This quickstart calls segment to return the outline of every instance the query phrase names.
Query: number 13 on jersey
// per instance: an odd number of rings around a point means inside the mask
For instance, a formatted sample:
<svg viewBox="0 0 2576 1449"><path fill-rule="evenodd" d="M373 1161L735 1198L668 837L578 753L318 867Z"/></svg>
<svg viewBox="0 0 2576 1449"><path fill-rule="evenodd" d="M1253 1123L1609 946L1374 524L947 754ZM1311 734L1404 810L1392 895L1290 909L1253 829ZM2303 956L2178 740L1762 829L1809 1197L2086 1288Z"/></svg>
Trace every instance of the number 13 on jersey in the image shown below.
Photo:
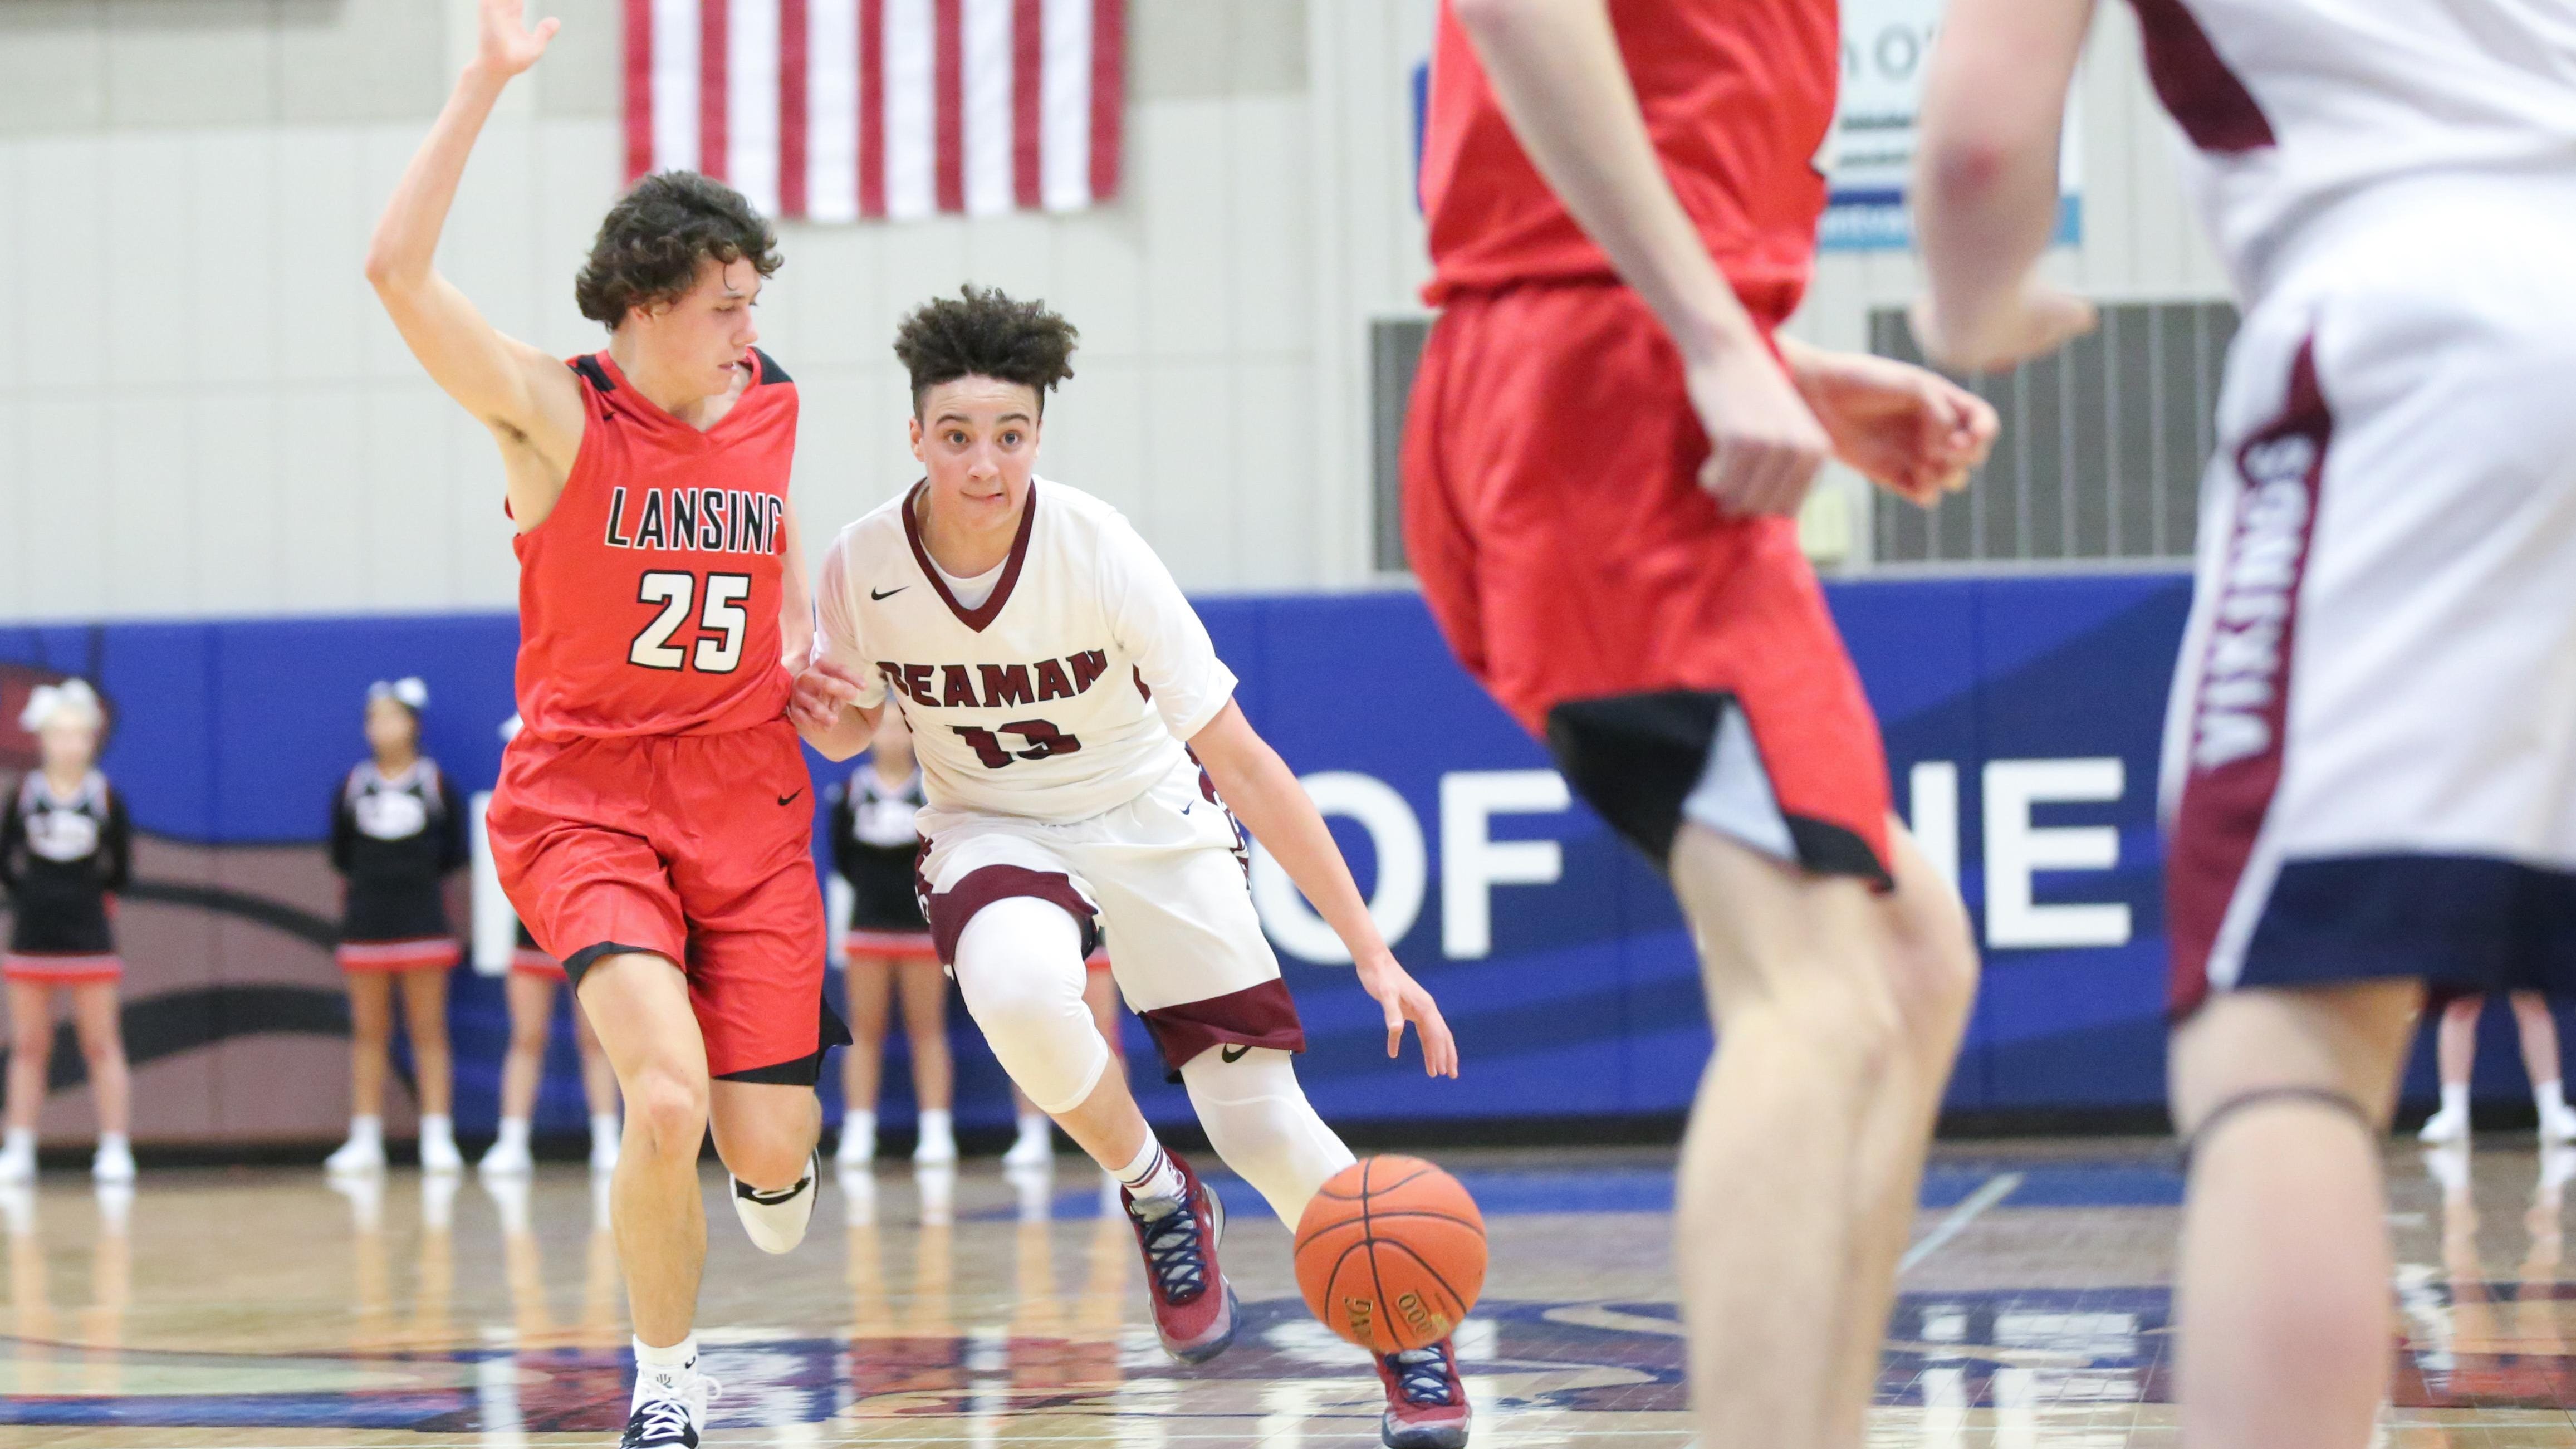
<svg viewBox="0 0 2576 1449"><path fill-rule="evenodd" d="M706 573L701 590L698 576L684 570L651 570L640 575L637 601L662 605L660 611L631 642L629 662L650 669L676 671L693 666L700 673L732 674L740 665L748 617L742 605L752 591L752 576L739 573ZM692 650L671 642L672 638L695 608L701 633Z"/></svg>

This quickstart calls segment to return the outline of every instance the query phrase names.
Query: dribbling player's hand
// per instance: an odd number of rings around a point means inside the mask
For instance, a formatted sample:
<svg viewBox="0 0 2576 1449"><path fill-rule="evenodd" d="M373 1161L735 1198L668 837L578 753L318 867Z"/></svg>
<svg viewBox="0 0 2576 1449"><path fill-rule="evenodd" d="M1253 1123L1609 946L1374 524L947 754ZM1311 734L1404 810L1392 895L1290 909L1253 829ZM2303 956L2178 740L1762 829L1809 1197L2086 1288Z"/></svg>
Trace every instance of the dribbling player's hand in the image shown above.
<svg viewBox="0 0 2576 1449"><path fill-rule="evenodd" d="M525 23L524 0L481 0L478 64L504 77L519 75L537 62L561 23L553 17L542 19L532 29Z"/></svg>
<svg viewBox="0 0 2576 1449"><path fill-rule="evenodd" d="M1795 357L1797 384L1831 438L1836 456L1878 485L1924 508L1936 505L1944 494L1964 489L1971 471L1985 460L1998 431L1995 410L1981 398L1932 371L1873 355L1801 349Z"/></svg>
<svg viewBox="0 0 2576 1449"><path fill-rule="evenodd" d="M1387 1032L1387 1051L1391 1060L1399 1055L1406 1023L1411 1021L1421 1037L1427 1075L1455 1078L1458 1074L1458 1056L1455 1041L1433 997L1402 967L1392 954L1381 948L1355 962L1360 985L1382 1006Z"/></svg>
<svg viewBox="0 0 2576 1449"><path fill-rule="evenodd" d="M788 707L789 718L802 735L814 736L829 732L839 723L844 709L860 697L863 683L851 672L827 658L816 658L796 675Z"/></svg>
<svg viewBox="0 0 2576 1449"><path fill-rule="evenodd" d="M1830 440L1775 359L1756 343L1725 347L1713 359L1686 367L1685 378L1690 400L1712 446L1698 480L1729 516L1795 515L1830 451Z"/></svg>
<svg viewBox="0 0 2576 1449"><path fill-rule="evenodd" d="M1934 306L1929 296L1916 299L1909 310L1909 324L1925 355L1943 367L1963 372L2004 370L2053 352L2075 338L2092 331L2098 323L2098 309L2088 300L2032 280L2015 296L1976 319L1954 318Z"/></svg>

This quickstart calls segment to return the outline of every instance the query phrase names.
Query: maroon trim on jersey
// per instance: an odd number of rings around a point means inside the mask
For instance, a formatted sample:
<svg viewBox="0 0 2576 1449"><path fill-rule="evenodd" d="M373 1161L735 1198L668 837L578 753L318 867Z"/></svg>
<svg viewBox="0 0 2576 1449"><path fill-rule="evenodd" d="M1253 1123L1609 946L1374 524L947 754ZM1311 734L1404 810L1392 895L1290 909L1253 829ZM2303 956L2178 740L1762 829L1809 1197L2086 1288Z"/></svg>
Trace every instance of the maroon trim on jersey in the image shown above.
<svg viewBox="0 0 2576 1449"><path fill-rule="evenodd" d="M1181 1068L1209 1049L1223 1045L1277 1049L1299 1054L1306 1048L1306 1038L1291 995L1282 980L1275 977L1258 985L1215 997L1139 1012L1163 1057L1172 1080L1177 1080Z"/></svg>
<svg viewBox="0 0 2576 1449"><path fill-rule="evenodd" d="M2199 150L2231 155L2275 146L2274 132L2248 89L2221 56L2184 0L2131 0L2141 28L2148 76L2162 104Z"/></svg>
<svg viewBox="0 0 2576 1449"><path fill-rule="evenodd" d="M926 912L933 946L942 965L954 966L956 948L965 928L983 908L1004 899L1024 896L1058 905L1074 918L1082 934L1084 952L1087 956L1094 942L1096 906L1083 896L1067 874L996 864L969 871L949 890L928 895Z"/></svg>
<svg viewBox="0 0 2576 1449"><path fill-rule="evenodd" d="M2207 967L2280 782L2299 602L2334 422L2318 378L2312 337L2295 355L2281 412L2237 449L2234 460L2241 484L2226 563L2206 585L2217 592L2213 630L2205 642L2190 721L2195 757L2190 759L2170 835L2166 887L2172 955L2169 1007L2177 1018L2197 1009L2211 989ZM2262 729L2259 747L2204 767L2196 756L2212 713L2255 716ZM2284 540L2293 548L2288 557L2247 564L2249 541L2276 547ZM2222 671L2222 645L2248 663Z"/></svg>
<svg viewBox="0 0 2576 1449"><path fill-rule="evenodd" d="M1012 594L1023 567L1032 535L1038 489L1033 478L1028 488L1021 520L996 587L982 605L970 610L961 605L950 591L943 576L928 554L914 512L928 490L926 480L917 483L900 509L908 543L920 569L930 585L956 617L974 631L981 632L996 618Z"/></svg>

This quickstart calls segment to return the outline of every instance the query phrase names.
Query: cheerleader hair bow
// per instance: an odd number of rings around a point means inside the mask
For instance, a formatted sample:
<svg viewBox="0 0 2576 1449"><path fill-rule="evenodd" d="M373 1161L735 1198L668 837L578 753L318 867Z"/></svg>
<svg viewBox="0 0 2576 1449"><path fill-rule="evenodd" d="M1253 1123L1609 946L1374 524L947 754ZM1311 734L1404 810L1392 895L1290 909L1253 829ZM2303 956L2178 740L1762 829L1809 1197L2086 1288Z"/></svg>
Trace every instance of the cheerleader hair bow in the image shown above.
<svg viewBox="0 0 2576 1449"><path fill-rule="evenodd" d="M104 724L104 711L98 696L88 683L73 677L57 685L42 685L33 690L19 718L19 727L32 735L54 720L67 716L96 729Z"/></svg>
<svg viewBox="0 0 2576 1449"><path fill-rule="evenodd" d="M429 694L424 681L413 675L394 681L379 680L372 683L366 691L369 704L387 698L394 699L415 714L422 712L429 702Z"/></svg>

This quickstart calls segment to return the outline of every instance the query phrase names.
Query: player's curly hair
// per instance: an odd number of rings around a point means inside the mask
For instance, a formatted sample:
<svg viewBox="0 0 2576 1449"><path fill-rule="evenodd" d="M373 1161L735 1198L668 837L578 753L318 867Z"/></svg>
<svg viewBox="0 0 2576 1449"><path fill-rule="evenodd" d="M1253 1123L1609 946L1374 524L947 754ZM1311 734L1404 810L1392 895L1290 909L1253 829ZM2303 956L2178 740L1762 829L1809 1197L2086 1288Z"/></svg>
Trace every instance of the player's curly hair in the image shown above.
<svg viewBox="0 0 2576 1449"><path fill-rule="evenodd" d="M763 278L773 275L781 265L775 232L740 193L721 182L687 171L665 171L644 176L608 211L574 287L581 314L615 331L633 307L676 301L694 286L700 261L711 259L725 265L747 258Z"/></svg>
<svg viewBox="0 0 2576 1449"><path fill-rule="evenodd" d="M1069 361L1078 344L1078 329L1041 301L1017 302L997 288L981 288L963 285L957 297L934 298L907 315L898 328L893 351L909 372L915 416L919 417L927 392L934 386L968 376L981 376L1029 386L1036 394L1042 413L1046 393L1074 375Z"/></svg>

